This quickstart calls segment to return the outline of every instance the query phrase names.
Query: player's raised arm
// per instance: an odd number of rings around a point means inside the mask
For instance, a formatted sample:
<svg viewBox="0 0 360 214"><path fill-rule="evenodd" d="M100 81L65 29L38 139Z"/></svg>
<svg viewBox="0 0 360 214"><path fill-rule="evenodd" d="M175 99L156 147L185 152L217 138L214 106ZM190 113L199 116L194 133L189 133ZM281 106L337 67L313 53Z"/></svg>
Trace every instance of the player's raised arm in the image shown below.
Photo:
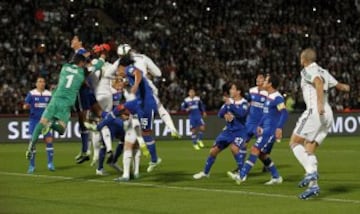
<svg viewBox="0 0 360 214"><path fill-rule="evenodd" d="M349 92L350 90L350 85L343 83L337 83L335 87L337 90L345 92Z"/></svg>
<svg viewBox="0 0 360 214"><path fill-rule="evenodd" d="M155 77L160 77L162 75L161 71L158 66L154 63L152 59L145 55L144 54L144 59L147 66L147 68L150 74Z"/></svg>
<svg viewBox="0 0 360 214"><path fill-rule="evenodd" d="M139 70L135 68L132 73L134 75L135 79L134 84L131 88L130 92L133 94L135 94L137 91L139 86L142 79L142 72Z"/></svg>

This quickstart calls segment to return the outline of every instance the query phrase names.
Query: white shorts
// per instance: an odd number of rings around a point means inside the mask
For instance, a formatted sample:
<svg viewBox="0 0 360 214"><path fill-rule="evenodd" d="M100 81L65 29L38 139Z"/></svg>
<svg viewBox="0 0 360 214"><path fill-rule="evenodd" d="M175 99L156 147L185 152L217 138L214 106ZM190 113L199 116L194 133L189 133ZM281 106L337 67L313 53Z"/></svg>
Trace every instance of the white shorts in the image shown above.
<svg viewBox="0 0 360 214"><path fill-rule="evenodd" d="M134 128L128 128L130 129L126 130L125 137L125 143L129 143L134 144L136 143L137 137L136 132Z"/></svg>
<svg viewBox="0 0 360 214"><path fill-rule="evenodd" d="M323 141L327 135L333 121L333 115L332 111L330 107L325 107L325 113L322 117L318 114L317 110L312 109L308 109L305 111L303 113L298 120L295 128L293 132L293 134L294 134L301 137L310 142L314 141L318 143L320 145Z"/></svg>
<svg viewBox="0 0 360 214"><path fill-rule="evenodd" d="M97 102L98 102L101 107L103 111L110 112L112 110L113 104L113 100L112 100L113 98L111 94L110 95L108 94L97 94L96 97Z"/></svg>

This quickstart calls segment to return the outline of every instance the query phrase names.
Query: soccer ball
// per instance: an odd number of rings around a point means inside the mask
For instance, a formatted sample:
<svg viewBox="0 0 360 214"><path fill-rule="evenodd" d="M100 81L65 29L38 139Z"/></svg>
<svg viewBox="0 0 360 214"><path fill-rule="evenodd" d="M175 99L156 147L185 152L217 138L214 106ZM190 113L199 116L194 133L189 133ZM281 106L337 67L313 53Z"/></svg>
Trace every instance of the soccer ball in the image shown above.
<svg viewBox="0 0 360 214"><path fill-rule="evenodd" d="M121 56L125 56L124 55L128 54L131 49L131 46L127 44L122 44L118 46L117 50L117 54Z"/></svg>

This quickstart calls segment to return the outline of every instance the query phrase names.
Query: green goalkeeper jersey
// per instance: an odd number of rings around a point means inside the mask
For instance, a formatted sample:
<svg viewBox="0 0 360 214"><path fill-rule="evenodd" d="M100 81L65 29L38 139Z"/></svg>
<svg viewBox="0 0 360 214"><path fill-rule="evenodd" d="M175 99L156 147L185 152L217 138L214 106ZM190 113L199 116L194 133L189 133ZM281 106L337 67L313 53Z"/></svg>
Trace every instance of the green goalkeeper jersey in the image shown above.
<svg viewBox="0 0 360 214"><path fill-rule="evenodd" d="M62 100L61 101L63 105L70 106L74 105L76 98L80 88L84 81L85 77L85 73L83 68L78 66L74 64L69 64L67 63L62 66L59 78L59 81L55 92L53 95L53 100L54 98L58 101Z"/></svg>

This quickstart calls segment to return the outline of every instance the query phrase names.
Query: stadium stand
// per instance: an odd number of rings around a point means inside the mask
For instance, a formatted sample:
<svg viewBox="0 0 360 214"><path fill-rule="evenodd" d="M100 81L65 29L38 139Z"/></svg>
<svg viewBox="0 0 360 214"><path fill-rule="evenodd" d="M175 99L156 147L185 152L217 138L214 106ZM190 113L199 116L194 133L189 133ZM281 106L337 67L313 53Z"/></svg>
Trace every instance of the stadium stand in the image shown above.
<svg viewBox="0 0 360 214"><path fill-rule="evenodd" d="M350 95L331 90L329 96L334 109L340 111L360 109L360 76L360 62L359 45L360 14L358 1L342 1L338 0L324 1L299 0L289 1L281 0L277 1L263 0L246 1L242 0L216 0L151 1L129 0L108 1L102 0L65 1L23 0L21 1L4 1L0 3L0 89L0 114L22 114L21 107L27 92L38 75L46 76L50 90L55 85L61 64L68 60L71 53L70 40L73 33L79 31L86 32L86 47L91 47L94 43L109 42L114 50L119 43L128 43L137 50L149 56L159 65L163 72L163 78L155 80L160 92L160 97L164 104L172 113L180 110L180 104L189 87L195 87L205 103L207 110L216 110L222 103L222 97L228 87L225 83L235 79L241 81L246 89L255 84L254 77L257 71L276 73L282 77L281 92L292 95L295 100L295 110L300 110L304 107L299 88L299 67L298 54L302 48L310 46L318 50L318 63L329 70L339 80L351 85L352 89ZM114 60L115 50L110 58Z"/></svg>

